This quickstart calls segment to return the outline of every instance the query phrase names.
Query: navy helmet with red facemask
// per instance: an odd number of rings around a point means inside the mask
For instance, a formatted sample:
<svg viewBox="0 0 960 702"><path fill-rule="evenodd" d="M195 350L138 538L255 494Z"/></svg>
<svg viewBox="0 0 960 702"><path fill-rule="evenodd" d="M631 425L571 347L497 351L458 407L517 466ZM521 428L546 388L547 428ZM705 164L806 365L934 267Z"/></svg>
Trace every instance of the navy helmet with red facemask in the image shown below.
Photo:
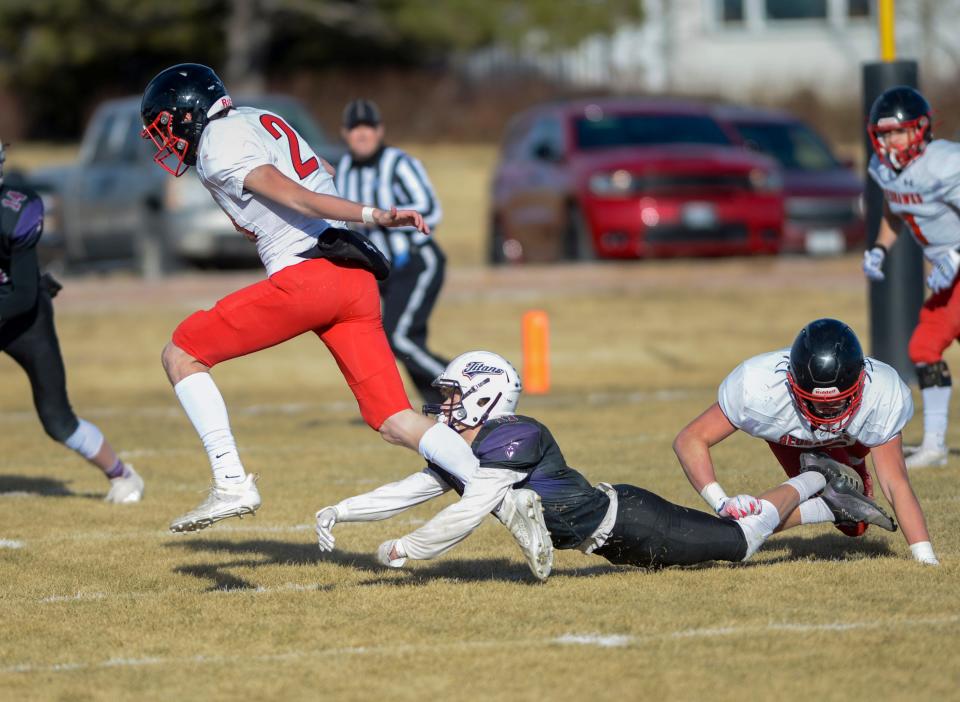
<svg viewBox="0 0 960 702"><path fill-rule="evenodd" d="M884 92L874 101L869 114L868 133L874 150L880 160L892 169L899 172L921 155L929 142L933 140L931 108L926 99L915 89L905 86L897 86ZM891 130L915 130L905 146L897 148L890 144L887 135Z"/></svg>
<svg viewBox="0 0 960 702"><path fill-rule="evenodd" d="M861 405L866 374L864 356L858 339L849 326L835 319L824 318L812 322L802 329L791 346L789 366L787 373L788 383L798 411L814 428L837 432L843 430L850 422Z"/></svg>
<svg viewBox="0 0 960 702"><path fill-rule="evenodd" d="M224 113L234 106L221 80L211 68L200 64L184 63L167 68L152 79L146 88L141 103L141 115L144 127L142 134L144 138L152 140L158 149L154 157L155 162L175 176L180 176L196 163L197 150L202 132L212 118Z"/></svg>

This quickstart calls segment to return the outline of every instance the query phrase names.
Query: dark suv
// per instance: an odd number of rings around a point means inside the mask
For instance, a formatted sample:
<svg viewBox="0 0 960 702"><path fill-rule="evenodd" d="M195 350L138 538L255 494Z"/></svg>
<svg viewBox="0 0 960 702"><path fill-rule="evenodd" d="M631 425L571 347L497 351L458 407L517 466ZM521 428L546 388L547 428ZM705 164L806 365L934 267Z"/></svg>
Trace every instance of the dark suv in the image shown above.
<svg viewBox="0 0 960 702"><path fill-rule="evenodd" d="M861 196L864 184L849 166L837 159L825 142L814 130L797 118L785 112L755 108L723 107L716 110L717 117L735 131L745 145L778 160L783 170L786 217L783 245L784 251L822 255L840 253L862 247L865 239L865 226L862 214Z"/></svg>

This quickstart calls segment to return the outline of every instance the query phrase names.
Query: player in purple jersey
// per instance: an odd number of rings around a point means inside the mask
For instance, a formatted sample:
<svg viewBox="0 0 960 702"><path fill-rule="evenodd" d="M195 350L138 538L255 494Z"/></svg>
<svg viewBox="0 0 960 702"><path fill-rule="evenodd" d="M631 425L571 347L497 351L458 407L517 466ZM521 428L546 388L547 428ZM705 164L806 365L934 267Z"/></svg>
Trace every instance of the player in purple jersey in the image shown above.
<svg viewBox="0 0 960 702"><path fill-rule="evenodd" d="M377 553L381 563L400 568L407 559L429 559L442 554L467 537L509 490L521 496L515 503L541 506L553 548L574 549L602 556L613 564L655 568L673 565L687 565L714 560L745 561L799 504L822 490L849 519L873 519L881 517L878 507L831 474L830 485L819 472L805 472L756 498L742 494L731 502L743 508L738 520L720 518L670 503L653 493L632 485L591 484L580 472L568 465L548 428L533 418L514 414L521 387L515 370L504 358L490 352L476 351L456 357L434 384L444 397L444 403L423 408L458 430L479 460L480 467L466 486L433 464L405 479L345 500L317 512L317 533L321 550L333 550L335 543L331 528L338 522L383 520L454 488L462 497L412 533L383 543ZM829 473L829 467L813 460L805 469ZM757 514L745 514L747 504L762 505ZM532 566L534 574L545 579L549 569Z"/></svg>
<svg viewBox="0 0 960 702"><path fill-rule="evenodd" d="M4 149L0 143L0 349L25 370L30 382L35 406L45 432L53 439L73 450L103 472L111 483L105 500L112 503L131 503L141 501L145 484L133 468L123 463L95 425L75 415L70 405L66 389L65 372L54 325L52 299L61 287L50 275L40 273L36 248L43 229L43 205L39 195L26 188L3 185Z"/></svg>
<svg viewBox="0 0 960 702"><path fill-rule="evenodd" d="M924 432L922 444L906 457L907 468L944 466L947 461L946 435L952 379L942 353L960 334L960 295L957 291L957 274L960 267L960 144L943 139L933 140L930 106L920 93L904 85L885 91L874 103L870 111L868 131L875 153L868 166L869 175L883 191L885 200L884 212L876 242L864 255L863 270L869 280L884 280L882 265L888 250L897 240L899 220L907 225L932 269L926 281L932 293L923 305L918 324L909 341L908 354L915 365L923 402Z"/></svg>

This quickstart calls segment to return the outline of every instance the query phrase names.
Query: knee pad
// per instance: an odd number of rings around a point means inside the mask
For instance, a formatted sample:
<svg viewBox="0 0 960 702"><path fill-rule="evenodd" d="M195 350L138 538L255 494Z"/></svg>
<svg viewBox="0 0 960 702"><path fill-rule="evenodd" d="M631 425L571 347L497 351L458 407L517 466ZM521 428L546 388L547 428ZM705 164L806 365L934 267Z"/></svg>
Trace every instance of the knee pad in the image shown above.
<svg viewBox="0 0 960 702"><path fill-rule="evenodd" d="M63 442L67 447L73 450L88 460L93 459L99 452L102 447L105 438L97 426L83 419L79 419L79 424L76 430L66 438Z"/></svg>
<svg viewBox="0 0 960 702"><path fill-rule="evenodd" d="M952 383L951 375L948 367L945 361L941 360L934 363L919 365L915 366L919 387L923 389L931 387L950 387Z"/></svg>

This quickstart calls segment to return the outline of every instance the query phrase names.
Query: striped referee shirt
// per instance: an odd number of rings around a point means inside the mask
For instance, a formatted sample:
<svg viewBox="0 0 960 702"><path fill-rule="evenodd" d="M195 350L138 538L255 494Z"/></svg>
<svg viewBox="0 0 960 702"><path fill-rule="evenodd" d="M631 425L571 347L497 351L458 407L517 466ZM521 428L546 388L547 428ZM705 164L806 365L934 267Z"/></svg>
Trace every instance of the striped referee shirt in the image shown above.
<svg viewBox="0 0 960 702"><path fill-rule="evenodd" d="M400 209L411 209L420 213L426 223L432 230L439 224L442 214L441 206L423 166L417 159L395 147L385 146L368 161L355 162L349 152L341 158L337 166L335 180L338 193L344 198L383 209L388 209L394 206ZM410 248L424 243L430 237L411 227L385 230L381 228L354 224L355 228L369 237L395 265L401 265L409 255Z"/></svg>

